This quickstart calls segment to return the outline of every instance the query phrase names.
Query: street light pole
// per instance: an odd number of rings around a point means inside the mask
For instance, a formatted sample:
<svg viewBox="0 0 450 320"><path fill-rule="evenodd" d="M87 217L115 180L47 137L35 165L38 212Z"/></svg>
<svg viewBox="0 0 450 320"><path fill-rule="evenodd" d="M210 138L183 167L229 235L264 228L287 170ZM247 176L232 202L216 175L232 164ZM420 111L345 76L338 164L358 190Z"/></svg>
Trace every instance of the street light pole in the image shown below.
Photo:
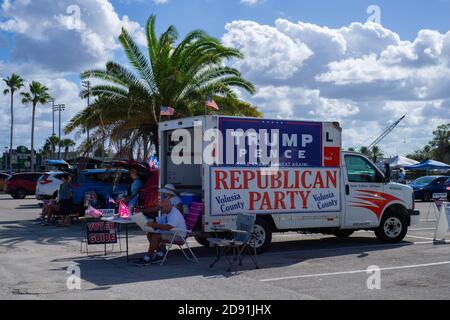
<svg viewBox="0 0 450 320"><path fill-rule="evenodd" d="M65 104L57 104L59 105L55 105L53 110L55 111L53 112L58 111L59 113L59 136L58 157L59 161L61 158L61 112L65 110Z"/></svg>

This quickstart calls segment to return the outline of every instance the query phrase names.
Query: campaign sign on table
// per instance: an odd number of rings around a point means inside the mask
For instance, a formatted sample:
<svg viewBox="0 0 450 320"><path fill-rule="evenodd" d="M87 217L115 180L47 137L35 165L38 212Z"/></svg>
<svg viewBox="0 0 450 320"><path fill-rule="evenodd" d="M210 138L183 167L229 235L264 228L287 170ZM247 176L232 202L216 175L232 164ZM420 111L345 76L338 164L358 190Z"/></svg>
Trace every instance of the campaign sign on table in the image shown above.
<svg viewBox="0 0 450 320"><path fill-rule="evenodd" d="M264 168L249 167L243 168L211 167L211 215L227 215L241 213L295 213L332 212L340 211L341 203L340 190L340 172L338 168L280 168L271 174L264 172Z"/></svg>
<svg viewBox="0 0 450 320"><path fill-rule="evenodd" d="M223 138L222 146L221 163L226 166L231 165L242 165L263 166L278 165L284 167L319 167L323 166L323 139L322 141L323 127L321 122L306 122L271 120L226 118L224 117L219 120L219 128Z"/></svg>
<svg viewBox="0 0 450 320"><path fill-rule="evenodd" d="M117 243L117 236L115 223L111 222L105 222L102 221L98 222L86 222L87 240L89 245L109 244L113 244Z"/></svg>

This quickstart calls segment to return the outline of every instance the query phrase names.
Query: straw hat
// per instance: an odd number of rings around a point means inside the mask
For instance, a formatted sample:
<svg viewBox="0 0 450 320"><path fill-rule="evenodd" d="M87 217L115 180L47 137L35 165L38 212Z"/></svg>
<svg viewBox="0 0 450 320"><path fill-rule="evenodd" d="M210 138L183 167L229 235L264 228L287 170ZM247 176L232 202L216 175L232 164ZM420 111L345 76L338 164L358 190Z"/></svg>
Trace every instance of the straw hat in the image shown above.
<svg viewBox="0 0 450 320"><path fill-rule="evenodd" d="M163 188L159 190L160 193L169 194L174 196L178 196L178 194L176 192L175 186L172 184L166 184Z"/></svg>

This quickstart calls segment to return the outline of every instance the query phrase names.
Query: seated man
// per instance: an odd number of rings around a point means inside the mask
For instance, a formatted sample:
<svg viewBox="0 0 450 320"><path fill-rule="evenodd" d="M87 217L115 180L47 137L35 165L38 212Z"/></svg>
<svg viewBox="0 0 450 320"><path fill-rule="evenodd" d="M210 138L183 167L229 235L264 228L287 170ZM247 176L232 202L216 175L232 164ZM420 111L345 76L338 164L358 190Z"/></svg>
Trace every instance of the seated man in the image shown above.
<svg viewBox="0 0 450 320"><path fill-rule="evenodd" d="M183 216L177 208L173 206L170 200L166 199L161 201L161 217L157 218L157 222L149 222L148 226L155 229L155 233L149 233L147 236L149 243L149 249L147 255L137 264L144 265L152 263L159 263L164 257L164 253L162 248L165 248L164 241L170 241L173 236L172 229L180 229L185 230L186 226L185 221Z"/></svg>

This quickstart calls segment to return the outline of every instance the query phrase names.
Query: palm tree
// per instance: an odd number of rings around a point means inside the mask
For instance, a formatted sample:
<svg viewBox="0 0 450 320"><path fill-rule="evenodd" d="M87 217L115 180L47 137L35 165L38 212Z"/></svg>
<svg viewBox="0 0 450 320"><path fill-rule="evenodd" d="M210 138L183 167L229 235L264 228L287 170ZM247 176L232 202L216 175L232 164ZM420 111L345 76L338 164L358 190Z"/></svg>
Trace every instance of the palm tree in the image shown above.
<svg viewBox="0 0 450 320"><path fill-rule="evenodd" d="M22 97L22 103L27 104L32 104L32 116L31 139L31 169L33 173L35 169L34 139L35 117L36 108L38 104L48 104L52 97L48 94L49 89L37 81L33 81L29 86L29 92L21 93Z"/></svg>
<svg viewBox="0 0 450 320"><path fill-rule="evenodd" d="M12 161L13 143L13 139L14 117L14 94L24 86L24 80L18 75L13 73L10 77L3 79L6 84L8 88L3 91L4 95L10 94L11 121L10 134L10 139L9 160L9 170L12 171Z"/></svg>
<svg viewBox="0 0 450 320"><path fill-rule="evenodd" d="M378 146L374 146L372 149L372 157L374 162L376 163L379 159L383 157L384 154L383 154L381 150Z"/></svg>
<svg viewBox="0 0 450 320"><path fill-rule="evenodd" d="M368 157L372 156L371 155L371 153L369 149L367 148L369 147L363 146L361 147L359 152L364 155Z"/></svg>
<svg viewBox="0 0 450 320"><path fill-rule="evenodd" d="M234 88L239 88L250 93L255 91L254 86L243 78L238 70L225 66L225 62L232 59L240 59L244 56L237 50L223 46L220 41L199 30L192 31L177 44L178 34L174 26L171 26L158 38L155 29L156 17L152 15L147 21L146 28L148 47L148 57L144 54L127 31L123 28L119 40L134 71L114 62L108 62L105 70L90 70L81 74L82 80L93 79L102 81L89 90L83 90L80 95L85 98L90 93L100 99L96 108L106 107L112 118L106 117L103 111L88 108L74 118L70 125L66 128L66 132L79 128L101 127L100 122L111 129L112 138L128 137L128 144L138 143L139 139L157 144L157 131L161 106L172 106L176 111L176 118L204 113L203 106L207 96L228 101L238 101ZM88 122L79 122L84 116ZM115 105L115 110L110 110L110 105ZM246 108L242 108L238 111L243 112Z"/></svg>
<svg viewBox="0 0 450 320"><path fill-rule="evenodd" d="M59 139L56 135L51 135L47 140L48 143L51 148L51 156L53 160L55 157L56 150L55 149L56 145L58 145L60 144L60 140Z"/></svg>
<svg viewBox="0 0 450 320"><path fill-rule="evenodd" d="M67 160L67 157L69 153L69 150L70 148L75 146L76 144L73 140L69 139L62 139L60 142L60 146L64 148L64 160Z"/></svg>

